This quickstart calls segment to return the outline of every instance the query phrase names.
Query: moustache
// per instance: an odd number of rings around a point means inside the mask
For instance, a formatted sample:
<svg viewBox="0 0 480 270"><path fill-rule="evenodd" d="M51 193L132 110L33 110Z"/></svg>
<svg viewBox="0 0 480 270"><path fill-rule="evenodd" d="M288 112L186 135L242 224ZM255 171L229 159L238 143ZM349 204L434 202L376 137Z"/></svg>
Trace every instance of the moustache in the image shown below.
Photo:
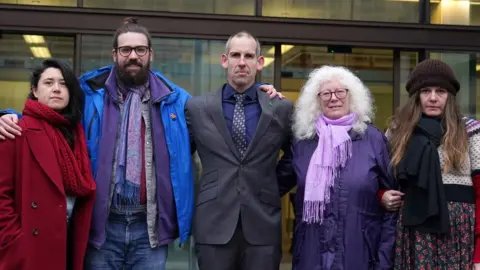
<svg viewBox="0 0 480 270"><path fill-rule="evenodd" d="M135 61L133 61L126 63L124 66L125 68L131 66L137 66L142 67L144 66L140 63Z"/></svg>

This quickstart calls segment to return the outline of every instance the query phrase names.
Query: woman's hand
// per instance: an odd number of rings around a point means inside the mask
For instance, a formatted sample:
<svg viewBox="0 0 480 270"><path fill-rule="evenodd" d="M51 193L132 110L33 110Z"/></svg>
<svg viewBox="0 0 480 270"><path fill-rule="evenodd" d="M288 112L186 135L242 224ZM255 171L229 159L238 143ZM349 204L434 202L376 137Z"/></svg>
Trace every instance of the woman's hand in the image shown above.
<svg viewBox="0 0 480 270"><path fill-rule="evenodd" d="M269 95L270 99L275 98L273 97L277 96L281 99L283 99L285 98L281 93L277 91L273 85L261 85L259 88L263 91L267 93Z"/></svg>
<svg viewBox="0 0 480 270"><path fill-rule="evenodd" d="M402 204L402 196L405 194L401 192L396 190L387 190L383 195L381 199L381 203L386 210L391 211L398 211L398 210Z"/></svg>
<svg viewBox="0 0 480 270"><path fill-rule="evenodd" d="M474 263L473 266L473 270L480 270L480 263Z"/></svg>

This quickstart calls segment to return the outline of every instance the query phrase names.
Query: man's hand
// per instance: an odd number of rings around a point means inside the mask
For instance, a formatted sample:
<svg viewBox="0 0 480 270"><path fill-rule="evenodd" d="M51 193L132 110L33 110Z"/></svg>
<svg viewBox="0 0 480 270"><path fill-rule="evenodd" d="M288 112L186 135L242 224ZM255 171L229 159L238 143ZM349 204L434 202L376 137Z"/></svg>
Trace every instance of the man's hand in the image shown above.
<svg viewBox="0 0 480 270"><path fill-rule="evenodd" d="M21 130L20 126L17 125L18 121L18 116L15 114L7 114L1 117L0 118L0 140L4 140L7 138L14 139L16 135L17 136L21 136Z"/></svg>
<svg viewBox="0 0 480 270"><path fill-rule="evenodd" d="M270 99L275 98L273 97L277 96L281 99L282 99L286 98L279 92L273 87L275 86L269 85L261 85L259 88L263 91L269 94Z"/></svg>
<svg viewBox="0 0 480 270"><path fill-rule="evenodd" d="M402 204L402 196L405 194L401 192L396 190L389 190L384 193L382 197L381 202L385 209L389 211L397 211L400 207Z"/></svg>
<svg viewBox="0 0 480 270"><path fill-rule="evenodd" d="M480 270L480 263L474 263L473 266L473 270Z"/></svg>

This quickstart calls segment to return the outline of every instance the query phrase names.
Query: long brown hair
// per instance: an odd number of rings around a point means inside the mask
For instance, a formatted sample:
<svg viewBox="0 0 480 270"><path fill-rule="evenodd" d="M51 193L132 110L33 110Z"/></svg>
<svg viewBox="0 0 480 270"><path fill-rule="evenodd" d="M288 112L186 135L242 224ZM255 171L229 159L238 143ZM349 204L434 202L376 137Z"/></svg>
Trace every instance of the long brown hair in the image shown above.
<svg viewBox="0 0 480 270"><path fill-rule="evenodd" d="M449 172L452 168L456 170L460 170L468 149L468 137L464 121L455 97L449 93L443 114L443 122L446 128L442 141L444 162L443 172ZM419 96L419 91L412 95L404 106L398 109L390 122L389 133L389 141L392 152L392 164L395 169L403 157L408 143L411 137L412 133L422 114L422 107Z"/></svg>

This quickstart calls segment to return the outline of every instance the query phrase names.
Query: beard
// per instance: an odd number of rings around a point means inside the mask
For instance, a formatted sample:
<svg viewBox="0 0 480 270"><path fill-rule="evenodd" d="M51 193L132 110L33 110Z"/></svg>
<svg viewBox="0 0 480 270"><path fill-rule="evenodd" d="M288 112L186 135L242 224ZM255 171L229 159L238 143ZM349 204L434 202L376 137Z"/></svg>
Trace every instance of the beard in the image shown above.
<svg viewBox="0 0 480 270"><path fill-rule="evenodd" d="M122 65L117 62L115 63L115 67L118 78L126 85L141 85L145 84L148 78L148 74L150 69L150 61L148 61L146 65L141 64L140 62L135 60L130 61L126 62ZM137 66L141 68L137 71L133 72L126 69L130 66Z"/></svg>

